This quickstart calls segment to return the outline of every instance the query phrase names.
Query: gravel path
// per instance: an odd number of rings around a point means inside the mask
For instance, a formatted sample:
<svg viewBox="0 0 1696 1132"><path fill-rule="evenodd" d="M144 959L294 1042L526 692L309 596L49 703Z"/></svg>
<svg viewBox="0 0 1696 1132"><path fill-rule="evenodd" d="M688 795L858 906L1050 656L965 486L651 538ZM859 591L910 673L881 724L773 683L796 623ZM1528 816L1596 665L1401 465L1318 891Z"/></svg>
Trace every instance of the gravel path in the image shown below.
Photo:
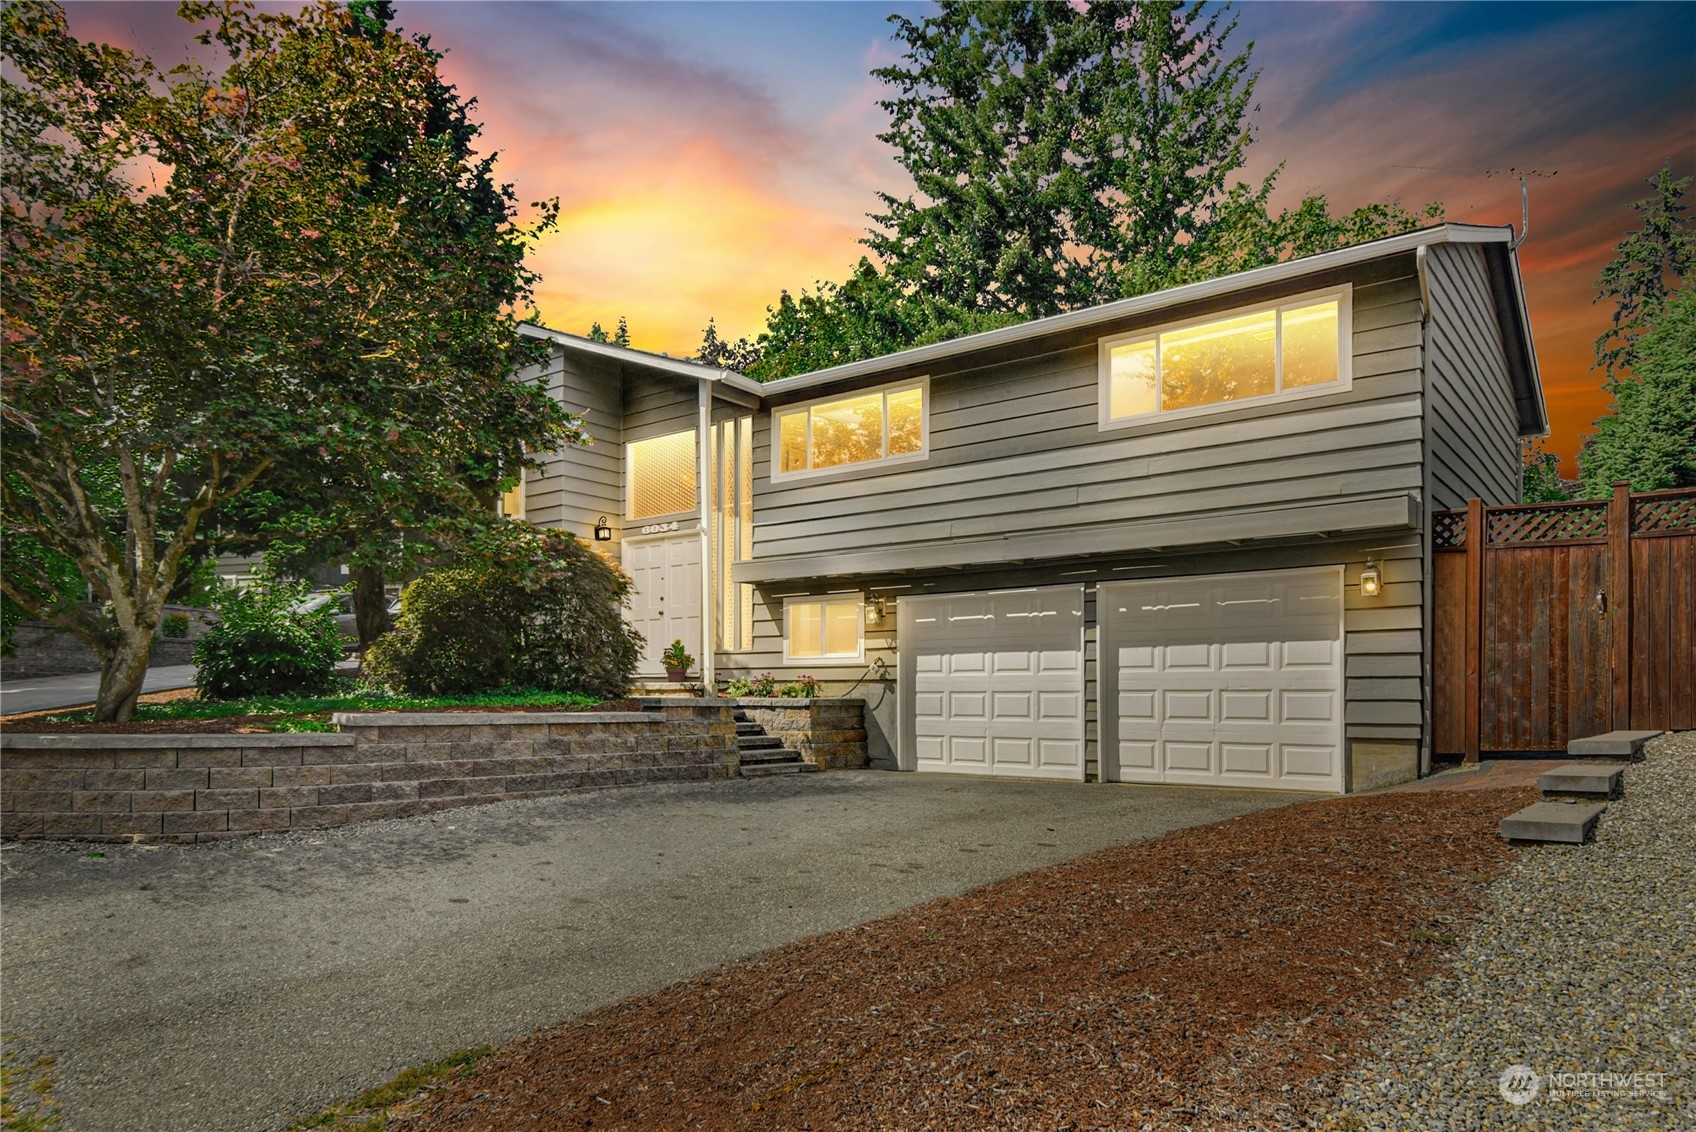
<svg viewBox="0 0 1696 1132"><path fill-rule="evenodd" d="M1455 957L1453 975L1433 982L1408 1003L1317 1124L1330 1129L1448 1129L1607 1130L1696 1128L1696 731L1658 738L1646 747L1646 760L1626 769L1624 798L1608 805L1593 843L1584 847L1528 846L1492 888L1485 914L1470 928ZM1505 1069L1524 1064L1540 1077L1538 1094L1518 1107L1507 1102L1498 1084ZM1620 1074L1625 1080L1596 1080L1592 1074Z"/></svg>

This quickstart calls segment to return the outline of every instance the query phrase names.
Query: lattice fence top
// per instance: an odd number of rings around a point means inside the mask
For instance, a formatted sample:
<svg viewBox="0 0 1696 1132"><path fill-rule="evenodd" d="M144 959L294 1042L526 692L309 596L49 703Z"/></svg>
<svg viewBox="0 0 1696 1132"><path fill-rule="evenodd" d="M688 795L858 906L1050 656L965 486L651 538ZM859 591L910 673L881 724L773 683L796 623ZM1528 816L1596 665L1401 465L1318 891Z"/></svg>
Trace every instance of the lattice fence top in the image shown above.
<svg viewBox="0 0 1696 1132"><path fill-rule="evenodd" d="M1486 510L1487 545L1519 544L1562 540L1607 538L1608 504L1604 501L1576 505L1560 504L1538 507L1492 509Z"/></svg>
<svg viewBox="0 0 1696 1132"><path fill-rule="evenodd" d="M1437 548L1454 548L1464 546L1465 541L1467 513L1463 511L1438 512L1433 518L1433 545Z"/></svg>
<svg viewBox="0 0 1696 1132"><path fill-rule="evenodd" d="M1686 494L1632 499L1632 533L1644 533L1696 529L1696 490Z"/></svg>

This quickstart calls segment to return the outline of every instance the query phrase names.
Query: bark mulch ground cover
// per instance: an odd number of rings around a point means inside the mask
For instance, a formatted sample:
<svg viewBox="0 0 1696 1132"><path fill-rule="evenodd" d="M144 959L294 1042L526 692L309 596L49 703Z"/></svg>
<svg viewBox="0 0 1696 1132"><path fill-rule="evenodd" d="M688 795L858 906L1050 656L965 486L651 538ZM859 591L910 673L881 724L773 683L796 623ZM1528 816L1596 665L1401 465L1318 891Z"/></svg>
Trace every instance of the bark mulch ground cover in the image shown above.
<svg viewBox="0 0 1696 1132"><path fill-rule="evenodd" d="M1294 805L1112 849L757 956L521 1039L480 1063L475 1070L389 1111L395 1132L527 1129L1151 1129L1293 1127L1330 1093L1394 1003L1446 963L1459 927L1509 860L1495 823L1535 795L1525 789L1392 793Z"/></svg>

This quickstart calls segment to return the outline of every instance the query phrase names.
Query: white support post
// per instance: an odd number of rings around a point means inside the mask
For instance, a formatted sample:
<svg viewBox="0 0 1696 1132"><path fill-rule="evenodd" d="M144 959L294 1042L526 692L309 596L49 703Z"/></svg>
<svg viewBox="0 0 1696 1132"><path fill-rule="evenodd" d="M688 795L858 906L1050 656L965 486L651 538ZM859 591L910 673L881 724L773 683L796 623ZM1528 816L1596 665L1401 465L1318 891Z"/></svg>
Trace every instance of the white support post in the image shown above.
<svg viewBox="0 0 1696 1132"><path fill-rule="evenodd" d="M700 660L704 694L712 695L715 689L715 644L717 637L717 620L715 574L716 563L713 552L712 525L712 383L710 379L697 379L698 395L698 421L697 468L702 568L702 635Z"/></svg>

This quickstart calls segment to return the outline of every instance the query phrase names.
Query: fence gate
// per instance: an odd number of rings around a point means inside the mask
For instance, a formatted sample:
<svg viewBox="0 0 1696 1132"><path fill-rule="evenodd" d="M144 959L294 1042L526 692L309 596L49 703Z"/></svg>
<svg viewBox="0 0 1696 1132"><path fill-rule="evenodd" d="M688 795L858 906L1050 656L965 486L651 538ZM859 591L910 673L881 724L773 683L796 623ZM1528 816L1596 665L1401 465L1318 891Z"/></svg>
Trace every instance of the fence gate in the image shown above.
<svg viewBox="0 0 1696 1132"><path fill-rule="evenodd" d="M1433 517L1434 577L1433 671L1434 751L1476 759L1480 751L1563 751L1570 739L1613 729L1688 729L1696 726L1696 489L1630 494L1622 484L1608 500L1486 508L1474 499L1465 511L1442 512Z"/></svg>

